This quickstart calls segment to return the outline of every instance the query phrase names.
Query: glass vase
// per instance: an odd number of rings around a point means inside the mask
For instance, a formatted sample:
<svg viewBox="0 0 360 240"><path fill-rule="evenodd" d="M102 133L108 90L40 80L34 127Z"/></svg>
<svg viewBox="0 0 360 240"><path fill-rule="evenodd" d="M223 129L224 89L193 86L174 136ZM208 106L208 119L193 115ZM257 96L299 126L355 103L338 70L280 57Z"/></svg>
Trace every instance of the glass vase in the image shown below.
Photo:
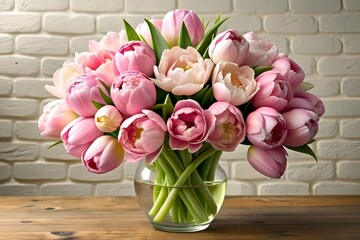
<svg viewBox="0 0 360 240"><path fill-rule="evenodd" d="M134 179L135 192L140 206L155 229L170 232L194 232L203 230L207 228L220 210L225 196L227 180L226 173L218 163L218 159L214 162L204 162L194 169L189 170L190 166L183 168L183 172L176 172L169 162L169 160L161 156L152 164L147 164L146 161L142 161L137 168Z"/></svg>

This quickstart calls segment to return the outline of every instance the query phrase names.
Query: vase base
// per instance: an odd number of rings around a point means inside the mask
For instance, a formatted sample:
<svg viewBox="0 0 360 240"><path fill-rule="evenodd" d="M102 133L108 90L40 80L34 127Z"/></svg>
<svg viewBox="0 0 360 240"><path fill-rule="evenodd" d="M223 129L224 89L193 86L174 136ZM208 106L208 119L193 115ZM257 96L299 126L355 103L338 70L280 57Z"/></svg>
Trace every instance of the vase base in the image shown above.
<svg viewBox="0 0 360 240"><path fill-rule="evenodd" d="M184 232L182 233L189 232L196 232L201 231L207 229L210 224L211 223L203 224L179 224L161 223L156 223L152 222L153 227L158 230L168 232Z"/></svg>

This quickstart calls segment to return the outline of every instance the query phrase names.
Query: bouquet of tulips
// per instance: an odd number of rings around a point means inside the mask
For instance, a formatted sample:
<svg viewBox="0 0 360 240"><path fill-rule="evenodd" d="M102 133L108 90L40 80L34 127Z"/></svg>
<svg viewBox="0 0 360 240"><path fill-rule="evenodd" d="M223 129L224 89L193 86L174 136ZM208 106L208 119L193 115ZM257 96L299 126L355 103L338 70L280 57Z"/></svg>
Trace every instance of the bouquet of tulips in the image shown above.
<svg viewBox="0 0 360 240"><path fill-rule="evenodd" d="M115 169L125 160L132 163L146 161L149 166L164 173L157 181L163 185L172 184L179 186L193 183L186 178L197 173L194 181L199 182L210 179L223 151L234 151L239 144L249 145L247 158L250 164L259 172L271 178L280 178L285 171L287 158L286 148L308 154L317 159L309 146L317 132L319 118L324 112L324 106L320 99L307 91L313 86L304 81L304 72L297 63L285 54L279 53L276 45L259 37L253 31L242 35L232 28L218 34L218 29L226 19L217 18L214 22L204 23L194 11L178 9L169 12L161 19L146 20L135 28L124 20L125 29L120 32L109 32L99 41L89 41L89 51L75 54L74 59L64 62L63 66L55 72L53 78L54 86L47 85L46 89L58 99L50 102L45 106L38 125L42 136L62 139L54 144L63 143L68 154L80 158L85 167L92 173L104 173ZM153 213L156 221L161 221L174 202L169 198L181 193L176 192L154 199L157 206ZM207 193L195 194L195 200L183 196L183 208L196 206L194 202L209 202ZM196 217L187 216L182 221L197 221Z"/></svg>

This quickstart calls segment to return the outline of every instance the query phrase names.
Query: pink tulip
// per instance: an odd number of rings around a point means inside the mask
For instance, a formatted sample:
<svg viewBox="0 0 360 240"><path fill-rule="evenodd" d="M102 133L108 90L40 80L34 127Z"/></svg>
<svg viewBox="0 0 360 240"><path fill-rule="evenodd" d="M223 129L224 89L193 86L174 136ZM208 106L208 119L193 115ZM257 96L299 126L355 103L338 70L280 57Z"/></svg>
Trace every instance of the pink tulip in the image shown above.
<svg viewBox="0 0 360 240"><path fill-rule="evenodd" d="M302 109L294 109L290 111L282 114L286 122L288 134L284 142L284 146L285 145L293 147L298 147L309 143L314 137L318 131L318 122L319 118L317 114L314 112Z"/></svg>
<svg viewBox="0 0 360 240"><path fill-rule="evenodd" d="M103 135L96 139L90 146L90 147L81 154L81 158L84 165L88 171L99 174L108 172L118 167L122 163L124 156L124 151L122 147L119 143L116 138L107 135Z"/></svg>
<svg viewBox="0 0 360 240"><path fill-rule="evenodd" d="M62 130L61 134L61 138L64 144L67 153L75 157L80 157L83 152L90 146L92 142L103 134L96 126L93 118L87 118L81 117L76 119L71 122Z"/></svg>
<svg viewBox="0 0 360 240"><path fill-rule="evenodd" d="M148 76L153 76L153 68L156 63L156 59L155 54L151 47L147 43L139 41L132 41L123 45L120 49L116 54L114 60L114 72L116 76L122 73L130 70L135 71L139 71L143 73Z"/></svg>
<svg viewBox="0 0 360 240"><path fill-rule="evenodd" d="M283 76L277 71L271 70L272 71L267 71L259 75L255 80L260 84L260 88L253 98L252 104L256 108L262 107L264 106L273 108L278 111L280 111L284 109L293 96L292 88L289 82L285 80Z"/></svg>
<svg viewBox="0 0 360 240"><path fill-rule="evenodd" d="M100 131L105 132L112 132L118 129L123 119L122 115L120 113L117 108L111 105L105 105L98 110L95 115L95 121L96 125Z"/></svg>
<svg viewBox="0 0 360 240"><path fill-rule="evenodd" d="M188 148L189 152L193 153L200 149L202 145L202 143L208 139L209 134L211 134L215 126L216 117L208 110L203 110L200 105L200 104L193 100L189 99L190 100L182 100L177 102L174 108L174 110L171 116L167 121L167 127L170 134L170 138L169 143L170 147L174 150L183 150Z"/></svg>
<svg viewBox="0 0 360 240"><path fill-rule="evenodd" d="M122 145L125 151L125 159L129 162L136 162L143 159L150 163L156 160L162 150L165 137L166 127L164 120L160 116L153 112L149 110L143 110L142 113L136 114L125 120L122 124L120 128L119 137L119 141Z"/></svg>
<svg viewBox="0 0 360 240"><path fill-rule="evenodd" d="M89 51L92 52L98 52L102 50L109 50L115 52L119 50L121 46L127 42L127 38L126 34L124 30L123 30L119 33L110 31L98 42L94 40L90 40L89 43Z"/></svg>
<svg viewBox="0 0 360 240"><path fill-rule="evenodd" d="M249 44L246 39L235 30L234 29L230 29L217 35L214 39L209 46L209 50L208 52L210 57L213 61L216 64L222 61L235 63L240 67L243 63L249 50Z"/></svg>
<svg viewBox="0 0 360 240"><path fill-rule="evenodd" d="M287 126L284 117L278 112L274 109L267 107L261 107L250 113L246 119L246 126L247 136L250 142L255 145L261 148L268 149L272 149L281 146L284 142L286 138L287 134Z"/></svg>
<svg viewBox="0 0 360 240"><path fill-rule="evenodd" d="M244 140L246 134L244 121L243 116L239 109L232 105L226 102L215 102L210 106L208 110L213 113L216 119L215 123L215 127L212 133L209 135L208 140L215 149L222 151L234 151L239 144Z"/></svg>
<svg viewBox="0 0 360 240"><path fill-rule="evenodd" d="M188 47L186 50L179 47L173 47L173 48L164 50L159 65L154 67L155 78L152 79L155 84L162 89L168 92L171 92L176 95L191 95L201 90L208 81L214 65L211 59L203 59L194 47Z"/></svg>
<svg viewBox="0 0 360 240"><path fill-rule="evenodd" d="M250 164L253 168L262 174L268 177L278 179L282 176L285 171L287 163L287 153L285 149L281 146L273 149L264 149L251 145L248 150L247 157Z"/></svg>
<svg viewBox="0 0 360 240"><path fill-rule="evenodd" d="M163 24L161 29L161 33L167 42L170 47L177 46L182 22L184 22L190 37L192 44L192 46L196 46L202 39L204 35L204 28L200 19L196 13L190 10L177 9L167 13L163 18Z"/></svg>
<svg viewBox="0 0 360 240"><path fill-rule="evenodd" d="M223 101L231 103L233 105L238 106L247 102L253 97L260 88L260 84L255 81L254 77L255 73L254 73L253 69L247 66L243 66L239 67L237 64L228 62L219 62L214 68L212 77L213 91L214 96L217 101Z"/></svg>
<svg viewBox="0 0 360 240"><path fill-rule="evenodd" d="M276 59L278 55L278 49L276 45L259 37L254 33L250 32L243 35L245 39L249 42L249 51L246 57L244 64L252 67L255 66L271 66L272 64Z"/></svg>
<svg viewBox="0 0 360 240"><path fill-rule="evenodd" d="M287 112L293 109L303 109L315 112L318 116L319 117L321 117L325 112L325 107L322 101L316 96L308 92L307 92L296 90L294 93L294 98L289 101L286 107L286 108L282 111Z"/></svg>
<svg viewBox="0 0 360 240"><path fill-rule="evenodd" d="M60 134L63 128L70 122L79 116L69 109L64 99L59 99L50 102L44 106L42 115L40 117L38 123L38 127L41 133L41 136L45 137L54 138L60 138Z"/></svg>
<svg viewBox="0 0 360 240"><path fill-rule="evenodd" d="M130 116L141 112L141 110L146 109L151 107L155 104L156 100L156 91L154 83L145 75L143 73L134 71L128 71L123 73L119 76L117 78L111 87L111 97L115 105L124 116Z"/></svg>
<svg viewBox="0 0 360 240"><path fill-rule="evenodd" d="M66 101L68 105L72 110L78 114L83 117L93 117L97 111L97 109L94 105L92 101L95 101L102 104L105 104L105 102L101 95L99 91L99 86L106 94L106 89L99 83L99 79L96 75L89 73L90 74L85 74L81 76L69 87L67 92Z"/></svg>
<svg viewBox="0 0 360 240"><path fill-rule="evenodd" d="M150 30L146 22L143 22L139 24L138 25L136 28L136 32L142 36L150 46L154 46L152 44L152 38ZM163 19L151 19L150 21L161 33L162 23Z"/></svg>
<svg viewBox="0 0 360 240"><path fill-rule="evenodd" d="M305 77L305 73L297 63L288 57L284 57L275 61L272 65L274 70L278 71L282 75L283 75L286 80L290 82L292 88L295 88L301 84Z"/></svg>
<svg viewBox="0 0 360 240"><path fill-rule="evenodd" d="M89 52L83 52L79 54L77 52L75 55L75 61L79 63L85 69L95 70L100 66L106 62L108 61L112 61L115 55L115 51L105 50L101 50L101 51L93 53Z"/></svg>

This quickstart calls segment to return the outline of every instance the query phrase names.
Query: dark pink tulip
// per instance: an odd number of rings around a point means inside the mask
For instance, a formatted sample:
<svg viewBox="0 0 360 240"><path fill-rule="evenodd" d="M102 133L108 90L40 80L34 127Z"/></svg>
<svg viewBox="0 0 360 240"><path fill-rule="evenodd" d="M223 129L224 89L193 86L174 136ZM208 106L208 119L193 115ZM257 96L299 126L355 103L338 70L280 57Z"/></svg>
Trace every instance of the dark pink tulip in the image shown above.
<svg viewBox="0 0 360 240"><path fill-rule="evenodd" d="M284 57L275 61L272 66L273 66L273 70L279 71L283 76L284 76L285 80L289 81L293 89L300 85L303 81L305 77L305 73L297 63L288 57Z"/></svg>
<svg viewBox="0 0 360 240"><path fill-rule="evenodd" d="M287 153L285 149L281 146L273 149L265 149L251 145L248 150L247 157L248 161L253 168L262 174L268 177L278 179L282 176L286 168L287 162Z"/></svg>
<svg viewBox="0 0 360 240"><path fill-rule="evenodd" d="M287 106L286 107L283 111L285 112L289 111L293 109L303 109L315 112L318 116L319 117L321 117L325 112L325 107L322 101L316 96L308 92L300 91L295 91L294 94L294 98L289 101Z"/></svg>
<svg viewBox="0 0 360 240"><path fill-rule="evenodd" d="M246 126L247 136L249 140L252 144L265 149L270 149L275 148L281 146L284 142L286 138L287 134L287 128L285 120L283 116L273 108L266 107L262 107L257 109L249 114L246 120Z"/></svg>

